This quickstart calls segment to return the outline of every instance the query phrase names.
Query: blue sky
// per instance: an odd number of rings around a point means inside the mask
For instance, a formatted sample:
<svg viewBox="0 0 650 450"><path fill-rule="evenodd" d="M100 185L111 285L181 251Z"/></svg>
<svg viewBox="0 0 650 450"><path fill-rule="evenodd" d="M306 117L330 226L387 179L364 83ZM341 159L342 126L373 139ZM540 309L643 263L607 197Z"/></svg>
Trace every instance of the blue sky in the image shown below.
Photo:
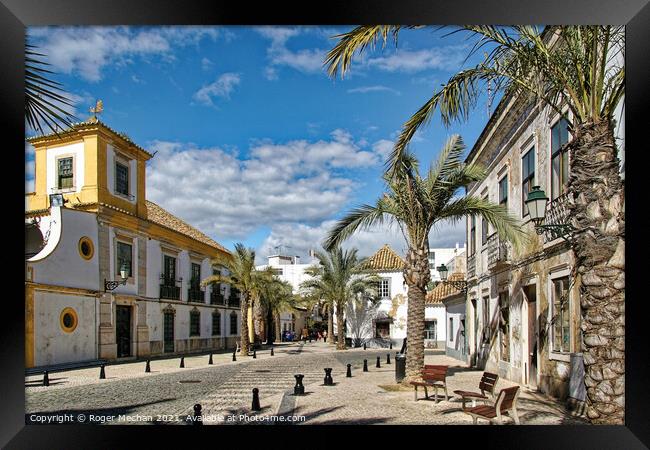
<svg viewBox="0 0 650 450"><path fill-rule="evenodd" d="M374 201L382 191L381 174L383 161L403 123L429 98L436 88L462 67L471 44L459 34L447 37L430 29L402 31L397 49L391 41L383 51L380 46L357 57L346 79L329 79L322 65L325 53L337 42L331 36L353 29L349 27L63 27L29 28L30 40L46 54L58 79L73 97L77 117L85 121L96 98L104 101L103 121L156 154L147 167L147 197L230 248L238 241L257 249L261 260L281 244L291 253L305 256L310 248L316 248L333 222L354 205ZM470 149L487 121L486 103L482 100L467 123L445 129L436 118L413 140L412 147L425 165L434 159L450 133L460 133ZM396 229L376 229L361 233L348 242L366 256L387 242L402 254L406 246ZM430 234L431 247L451 246L464 240L464 225L443 224ZM33 183L33 150L26 148L27 190Z"/></svg>

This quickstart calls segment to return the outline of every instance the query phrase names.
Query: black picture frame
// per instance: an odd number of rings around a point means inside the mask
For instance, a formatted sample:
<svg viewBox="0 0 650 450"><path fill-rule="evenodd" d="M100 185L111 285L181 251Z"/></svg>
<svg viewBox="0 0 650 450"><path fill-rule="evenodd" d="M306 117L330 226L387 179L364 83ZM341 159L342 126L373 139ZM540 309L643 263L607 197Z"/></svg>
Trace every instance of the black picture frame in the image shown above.
<svg viewBox="0 0 650 450"><path fill-rule="evenodd" d="M646 448L650 443L650 417L647 410L649 364L644 322L646 317L643 278L643 252L647 247L648 220L644 218L643 151L648 147L642 134L647 125L648 93L650 77L650 7L647 0L606 1L602 0L551 0L525 3L520 0L444 1L402 0L398 1L376 0L370 2L335 0L311 4L295 2L213 2L201 0L123 0L101 1L77 0L2 0L0 7L0 52L1 57L2 122L5 126L3 156L6 165L22 167L18 149L24 147L24 32L26 26L69 25L300 24L340 24L379 23L423 24L491 23L580 24L625 24L627 28L626 53L627 90L626 111L626 192L638 192L626 210L627 247L626 356L626 426L616 426L424 427L354 427L352 431L366 440L365 445L447 445L480 448L500 447L554 449ZM113 448L152 444L155 439L171 444L177 438L183 446L198 446L197 437L207 437L214 445L226 445L225 434L229 434L243 445L253 445L252 440L269 439L268 432L278 431L278 427L257 427L254 432L237 433L234 427L144 427L77 425L24 425L24 293L18 261L21 244L19 237L25 230L20 219L25 207L16 186L24 186L18 170L7 170L18 173L16 183L4 184L11 187L9 219L3 226L9 246L13 250L4 284L1 359L0 445L4 448ZM311 447L319 441L314 433L323 434L329 447L354 445L329 428L313 427L293 427L274 436L279 447ZM423 440L412 437L417 432Z"/></svg>

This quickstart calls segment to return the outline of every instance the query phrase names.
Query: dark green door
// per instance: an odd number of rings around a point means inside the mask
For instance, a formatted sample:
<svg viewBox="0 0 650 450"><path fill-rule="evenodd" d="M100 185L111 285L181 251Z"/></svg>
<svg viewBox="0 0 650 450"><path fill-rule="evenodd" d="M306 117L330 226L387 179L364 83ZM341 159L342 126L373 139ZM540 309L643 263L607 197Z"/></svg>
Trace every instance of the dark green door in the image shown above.
<svg viewBox="0 0 650 450"><path fill-rule="evenodd" d="M164 312L164 329L163 331L164 335L164 352L174 352L174 314L171 312Z"/></svg>
<svg viewBox="0 0 650 450"><path fill-rule="evenodd" d="M128 306L118 306L116 308L116 333L117 357L126 357L131 356L130 347L131 349L131 308Z"/></svg>

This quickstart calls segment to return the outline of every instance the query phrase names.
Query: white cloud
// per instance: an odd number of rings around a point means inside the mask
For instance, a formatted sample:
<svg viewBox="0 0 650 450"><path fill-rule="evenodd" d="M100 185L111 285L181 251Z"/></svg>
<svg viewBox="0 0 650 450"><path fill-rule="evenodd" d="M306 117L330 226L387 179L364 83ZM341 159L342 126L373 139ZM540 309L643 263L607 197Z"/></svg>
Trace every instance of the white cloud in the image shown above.
<svg viewBox="0 0 650 450"><path fill-rule="evenodd" d="M201 61L201 65L203 70L207 70L211 69L214 65L214 64L209 58L205 57L203 57Z"/></svg>
<svg viewBox="0 0 650 450"><path fill-rule="evenodd" d="M34 192L35 161L34 163L35 150L34 148L30 143L25 142L25 192Z"/></svg>
<svg viewBox="0 0 650 450"><path fill-rule="evenodd" d="M194 94L193 98L200 103L205 105L214 106L212 98L217 97L225 99L229 99L231 94L237 85L239 85L241 78L239 74L235 73L224 73L217 78L213 83L204 86Z"/></svg>
<svg viewBox="0 0 650 450"><path fill-rule="evenodd" d="M373 92L382 92L380 91L390 92L396 95L401 95L400 91L390 88L386 86L378 85L372 86L363 86L355 88L349 89L346 91L349 93L364 93L362 94Z"/></svg>
<svg viewBox="0 0 650 450"><path fill-rule="evenodd" d="M270 227L285 223L317 224L337 214L349 200L358 183L340 173L347 169L370 167L380 162L379 154L359 147L348 133L342 130L334 130L331 139L312 142L303 140L284 143L258 142L253 144L246 158L241 158L235 153L218 148L199 148L191 144L157 141L150 144L150 149L159 153L149 162L147 170L147 197L217 239L243 239L260 227Z"/></svg>
<svg viewBox="0 0 650 450"><path fill-rule="evenodd" d="M86 80L95 82L102 79L102 71L106 65L123 65L131 63L133 57L159 56L168 61L174 60L173 52L174 48L197 44L204 38L215 40L221 36L228 41L233 34L218 27L190 26L166 27L131 27L120 26L116 27L30 27L28 33L34 44L47 56L47 60L56 71L71 74L77 74Z"/></svg>
<svg viewBox="0 0 650 450"><path fill-rule="evenodd" d="M324 49L310 49L290 50L287 46L287 42L290 38L315 30L311 27L296 28L280 27L258 27L254 29L264 37L271 40L271 43L267 50L267 56L270 64L265 70L265 76L270 80L278 79L277 66L287 66L304 73L318 73L323 71L323 62L327 51Z"/></svg>
<svg viewBox="0 0 650 450"><path fill-rule="evenodd" d="M453 70L458 69L464 57L463 47L457 46L448 46L417 50L398 49L386 56L374 57L369 58L366 63L369 67L373 67L388 72L402 72L413 73L428 70Z"/></svg>
<svg viewBox="0 0 650 450"><path fill-rule="evenodd" d="M372 147L374 151L380 155L383 161L386 161L394 146L394 142L386 139L382 139L374 143Z"/></svg>

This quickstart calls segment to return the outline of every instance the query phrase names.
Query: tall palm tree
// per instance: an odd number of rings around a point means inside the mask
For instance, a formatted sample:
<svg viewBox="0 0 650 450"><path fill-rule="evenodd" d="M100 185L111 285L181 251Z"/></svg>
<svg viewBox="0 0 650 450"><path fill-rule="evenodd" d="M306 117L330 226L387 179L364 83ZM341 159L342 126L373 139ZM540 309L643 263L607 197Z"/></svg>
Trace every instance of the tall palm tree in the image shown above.
<svg viewBox="0 0 650 450"><path fill-rule="evenodd" d="M457 191L471 183L480 181L484 176L484 170L476 164L464 164L460 161L465 148L460 136L454 135L446 143L440 153L438 161L432 164L425 176L420 176L418 160L408 151L402 153L396 175L384 174L387 190L377 201L375 205L363 205L353 210L337 222L330 231L324 244L324 248L333 248L359 230L388 222L396 222L408 244L404 274L404 279L408 287L407 328L408 346L405 383L419 379L424 363L424 324L426 287L430 280L430 272L428 258L428 238L433 226L444 220L457 222L469 215L480 215L494 226L499 236L510 240L518 247L525 238L516 219L508 214L505 208L481 198L470 196L456 197Z"/></svg>
<svg viewBox="0 0 650 450"><path fill-rule="evenodd" d="M260 291L260 295L264 316L266 319L267 340L272 341L271 331L274 331L274 335L275 339L280 339L280 313L292 310L298 302L298 298L293 293L292 286L287 282L274 275L269 281L263 285ZM271 330L271 322L275 322L275 330Z"/></svg>
<svg viewBox="0 0 650 450"><path fill-rule="evenodd" d="M235 244L235 252L231 255L222 255L212 260L212 265L215 266L225 267L228 271L229 275L218 274L210 276L200 282L204 286L214 283L224 283L236 288L241 293L240 310L241 327L240 325L241 355L248 355L250 344L249 339L248 312L252 299L257 297L262 286L267 280L267 275L262 271L256 270L255 263L255 249L247 248L241 243Z"/></svg>
<svg viewBox="0 0 650 450"><path fill-rule="evenodd" d="M482 49L490 48L480 63L454 75L404 124L389 161L389 169L393 173L415 132L430 120L436 109L446 127L453 121L467 119L481 93L490 85L507 96L520 96L561 113L564 104L572 113L572 139L566 144L571 166L568 183L570 219L575 230L573 247L577 270L583 281L580 286L584 364L587 395L587 414L593 423L622 424L624 420L625 330L624 301L625 277L624 249L625 243L624 188L615 138L615 110L625 96L624 26L578 26L548 27L542 31L532 26L499 27L491 26L465 26L455 30L469 33L476 41L470 55ZM400 26L362 26L340 36L338 44L329 52L326 62L331 76L349 71L352 56L381 39L385 46L390 36L397 42Z"/></svg>
<svg viewBox="0 0 650 450"><path fill-rule="evenodd" d="M312 277L300 285L307 293L308 297L321 299L335 307L337 326L337 350L345 350L344 314L347 304L359 294L374 293L378 277L363 272L361 265L363 261L357 257L357 249L343 250L339 246L334 246L328 252L316 251L315 256L319 263L308 268L304 272ZM328 331L328 335L333 334L331 327Z"/></svg>
<svg viewBox="0 0 650 450"><path fill-rule="evenodd" d="M74 104L65 94L61 84L51 79L53 72L46 68L49 64L42 59L45 55L36 51L36 47L30 44L26 44L25 53L25 119L30 127L44 134L43 127L47 126L52 132L62 131L63 127L71 127L75 117L69 110Z"/></svg>

